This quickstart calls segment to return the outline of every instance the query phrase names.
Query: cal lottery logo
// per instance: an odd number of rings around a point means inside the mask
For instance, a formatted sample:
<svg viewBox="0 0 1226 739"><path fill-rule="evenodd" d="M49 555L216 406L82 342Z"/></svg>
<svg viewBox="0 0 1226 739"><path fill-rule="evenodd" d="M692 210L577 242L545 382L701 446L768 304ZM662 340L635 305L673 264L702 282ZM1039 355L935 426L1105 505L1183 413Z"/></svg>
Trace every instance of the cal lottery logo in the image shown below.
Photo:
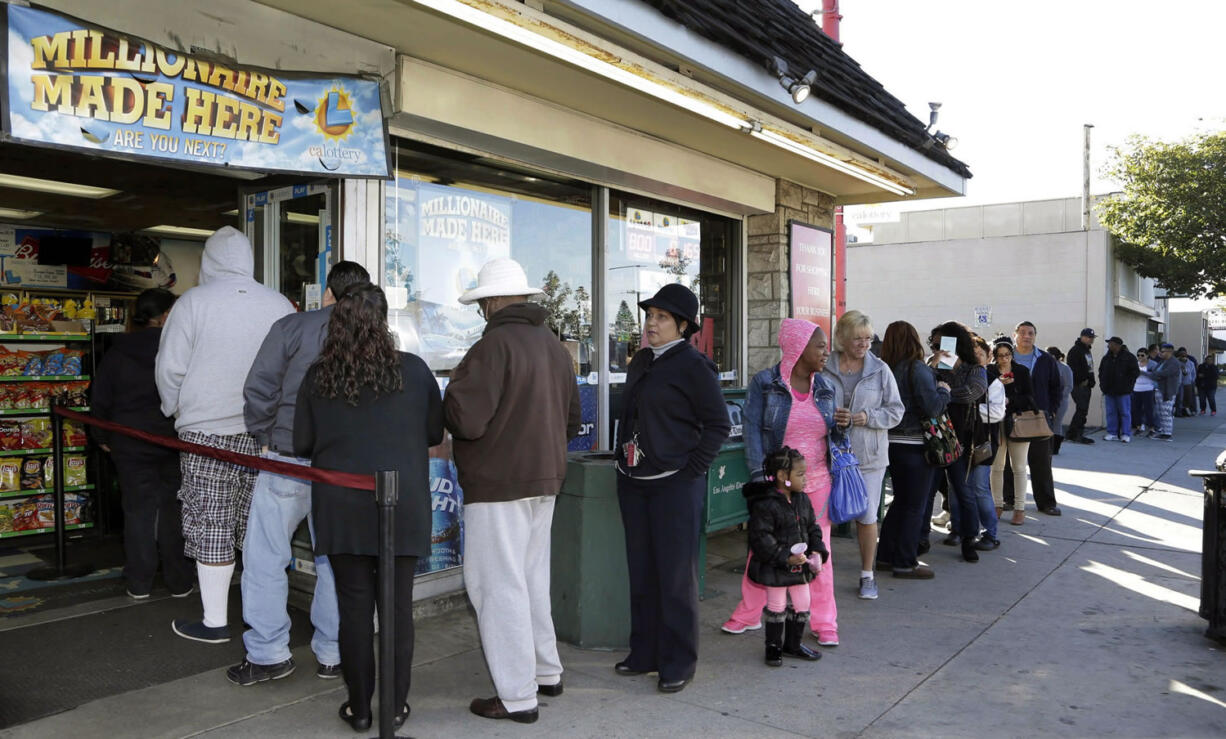
<svg viewBox="0 0 1226 739"><path fill-rule="evenodd" d="M319 132L329 140L338 141L348 137L353 131L356 121L356 115L350 95L343 88L333 87L318 102L316 108L315 123Z"/></svg>

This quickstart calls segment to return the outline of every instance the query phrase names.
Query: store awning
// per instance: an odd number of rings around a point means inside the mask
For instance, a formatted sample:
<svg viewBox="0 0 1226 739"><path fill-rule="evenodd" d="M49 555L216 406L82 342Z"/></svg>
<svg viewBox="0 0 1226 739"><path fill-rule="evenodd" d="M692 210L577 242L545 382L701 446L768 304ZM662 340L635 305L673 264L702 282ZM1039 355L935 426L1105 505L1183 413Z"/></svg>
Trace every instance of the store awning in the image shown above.
<svg viewBox="0 0 1226 739"><path fill-rule="evenodd" d="M693 56L713 48L737 62L722 73L660 50L653 40L687 29L644 3L628 0L616 4L617 15L648 19L631 33L600 16L590 3L576 1L548 6L552 15L511 0L405 0L334 3L323 0L265 0L267 4L396 48L413 61L465 76L496 91L506 91L645 136L644 149L653 141L667 142L771 178L783 178L832 195L842 204L963 194L967 172L957 160L937 161L881 129L815 96L806 115L761 92L779 83L758 65L752 65L711 41L687 34L691 45L682 51ZM472 98L459 98L446 89L416 89L406 84L398 93L404 115L426 117L439 106L457 109ZM481 130L483 123L510 124L476 117L470 124L480 134L500 136ZM548 118L520 121L524 128L549 126ZM624 159L636 161L631 151Z"/></svg>

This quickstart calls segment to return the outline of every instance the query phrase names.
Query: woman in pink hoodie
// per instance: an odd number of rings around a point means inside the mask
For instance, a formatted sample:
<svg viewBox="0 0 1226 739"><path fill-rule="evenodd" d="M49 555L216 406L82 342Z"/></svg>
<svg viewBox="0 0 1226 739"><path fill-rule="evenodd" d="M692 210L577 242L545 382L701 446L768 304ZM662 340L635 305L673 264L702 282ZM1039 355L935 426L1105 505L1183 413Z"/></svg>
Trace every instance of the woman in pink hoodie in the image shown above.
<svg viewBox="0 0 1226 739"><path fill-rule="evenodd" d="M805 492L809 497L825 541L829 541L830 531L827 503L831 485L826 440L831 433L840 434L834 423L834 388L820 375L830 353L826 333L816 324L801 319L783 319L779 334L782 362L756 374L749 385L743 416L746 459L754 480L761 479L763 459L768 454L786 446L799 450L807 461ZM810 584L811 606L809 626L822 646L838 646L837 612L833 589L833 568L828 563ZM737 634L760 628L762 611L767 601L766 589L746 578L742 578L742 600L722 628L727 633Z"/></svg>

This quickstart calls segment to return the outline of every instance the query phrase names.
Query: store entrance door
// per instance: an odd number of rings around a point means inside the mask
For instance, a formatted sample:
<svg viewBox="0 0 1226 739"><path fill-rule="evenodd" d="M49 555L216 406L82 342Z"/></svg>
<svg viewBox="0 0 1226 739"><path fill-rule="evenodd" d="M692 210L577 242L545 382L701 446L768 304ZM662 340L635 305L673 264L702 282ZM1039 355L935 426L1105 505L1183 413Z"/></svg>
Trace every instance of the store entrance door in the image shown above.
<svg viewBox="0 0 1226 739"><path fill-rule="evenodd" d="M319 308L328 269L336 260L333 226L338 198L335 182L298 185L273 190L247 193L244 198L245 231L253 247L255 258L255 276L257 280L286 296L300 310Z"/></svg>

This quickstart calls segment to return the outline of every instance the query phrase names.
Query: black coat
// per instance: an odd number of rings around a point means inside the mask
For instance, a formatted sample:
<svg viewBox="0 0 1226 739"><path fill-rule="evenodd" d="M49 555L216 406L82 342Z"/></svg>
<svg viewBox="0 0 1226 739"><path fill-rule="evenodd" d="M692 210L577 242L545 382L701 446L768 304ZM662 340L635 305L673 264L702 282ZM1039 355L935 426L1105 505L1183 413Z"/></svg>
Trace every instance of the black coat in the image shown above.
<svg viewBox="0 0 1226 739"><path fill-rule="evenodd" d="M1198 388L1209 390L1213 390L1217 387L1220 373L1217 366L1207 361L1200 363L1197 369L1197 384Z"/></svg>
<svg viewBox="0 0 1226 739"><path fill-rule="evenodd" d="M801 542L807 543L806 556L814 552L819 552L824 563L829 556L808 495L801 491L793 491L790 502L769 482L752 482L744 486L743 493L748 500L750 515L748 530L749 545L752 553L747 573L750 580L766 587L779 587L808 583L816 577L807 564L792 566L787 563L792 545Z"/></svg>
<svg viewBox="0 0 1226 739"><path fill-rule="evenodd" d="M643 477L676 470L682 479L691 479L704 475L730 432L731 427L726 404L719 385L718 372L714 363L691 345L684 342L670 348L657 359L649 347L636 352L628 368L624 406L621 413L615 450L619 467L635 477ZM625 467L623 444L631 439L636 429L646 459L633 469Z"/></svg>
<svg viewBox="0 0 1226 739"><path fill-rule="evenodd" d="M1113 354L1108 350L1100 360L1098 372L1101 390L1104 395L1119 396L1131 395L1134 389L1136 380L1139 375L1139 366L1135 355L1124 345L1117 354Z"/></svg>
<svg viewBox="0 0 1226 739"><path fill-rule="evenodd" d="M173 419L163 415L160 409L161 403L154 376L154 369L162 328L152 327L116 336L111 347L104 355L95 373L91 394L91 408L95 417L125 425L154 434L177 437ZM145 457L178 456L177 451L155 446L128 436L93 428L91 432L99 443L108 445L115 455Z"/></svg>
<svg viewBox="0 0 1226 739"><path fill-rule="evenodd" d="M1019 412L1036 410L1033 385L1030 371L1023 365L1014 362L1011 366L1011 371L1013 375L1013 382L1006 384L1002 382L1006 397L1006 419ZM1000 378L1000 371L997 365L992 364L987 367L987 374L989 383Z"/></svg>
<svg viewBox="0 0 1226 739"><path fill-rule="evenodd" d="M297 397L294 427L294 453L312 460L312 467L363 474L392 469L399 471L398 499L395 509L395 556L425 556L430 553L431 503L427 449L443 440L443 413L439 385L424 362L417 356L401 352L402 391L377 397L367 388L362 389L357 406L350 405L342 398L322 398L314 387L318 364L307 371ZM377 555L377 512L373 493L312 482L312 510L316 535L315 551L319 554Z"/></svg>
<svg viewBox="0 0 1226 739"><path fill-rule="evenodd" d="M1090 347L1078 340L1069 350L1066 356L1067 365L1073 370L1074 380L1074 388L1083 385L1092 389L1095 385L1094 374L1092 370L1092 360Z"/></svg>

